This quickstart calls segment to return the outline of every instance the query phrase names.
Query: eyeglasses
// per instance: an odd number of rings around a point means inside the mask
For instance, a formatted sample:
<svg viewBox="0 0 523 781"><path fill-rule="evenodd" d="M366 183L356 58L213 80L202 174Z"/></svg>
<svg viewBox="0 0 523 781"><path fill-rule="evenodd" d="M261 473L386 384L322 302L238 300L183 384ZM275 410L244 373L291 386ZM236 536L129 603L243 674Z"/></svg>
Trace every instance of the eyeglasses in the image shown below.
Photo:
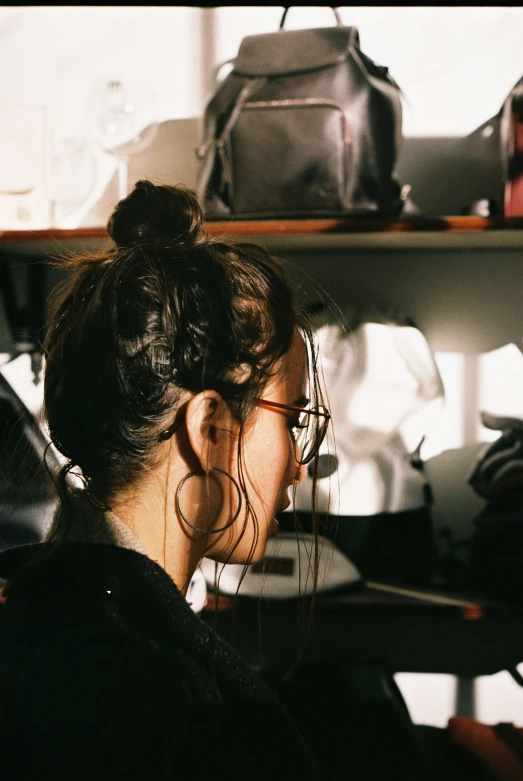
<svg viewBox="0 0 523 781"><path fill-rule="evenodd" d="M312 408L305 408L297 406L289 405L257 398L254 403L259 406L274 410L287 410L301 413L299 420L295 427L298 431L296 442L300 452L300 458L297 458L297 462L302 465L308 464L315 458L326 435L331 416L327 408L322 405ZM160 434L160 439L165 441L171 437L185 420L185 414L178 417L171 426Z"/></svg>
<svg viewBox="0 0 523 781"><path fill-rule="evenodd" d="M297 458L297 462L302 465L310 463L318 453L326 434L331 416L327 408L322 405L311 408L306 408L274 402L263 399L255 399L256 405L276 410L287 410L301 413L299 421L294 428L298 429L296 440L300 453L300 458Z"/></svg>

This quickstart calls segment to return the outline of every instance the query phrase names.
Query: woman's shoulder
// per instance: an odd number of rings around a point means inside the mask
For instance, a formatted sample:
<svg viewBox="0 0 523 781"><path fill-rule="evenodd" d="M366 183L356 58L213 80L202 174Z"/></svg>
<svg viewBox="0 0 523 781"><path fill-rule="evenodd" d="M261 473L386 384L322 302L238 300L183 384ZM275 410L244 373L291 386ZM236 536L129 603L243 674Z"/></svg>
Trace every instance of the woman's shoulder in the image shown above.
<svg viewBox="0 0 523 781"><path fill-rule="evenodd" d="M16 557L16 568L19 574L10 582L4 603L0 611L0 633L3 653L11 645L23 647L34 659L37 650L54 649L53 653L61 654L74 647L73 659L80 663L95 657L120 655L120 663L130 664L133 659L160 657L167 655L178 660L177 669L191 668L190 638L201 631L202 622L193 614L185 599L165 572L145 556L134 551L113 546L87 543L70 543L43 556L41 549L19 550L0 555L0 575L9 573L9 567Z"/></svg>
<svg viewBox="0 0 523 781"><path fill-rule="evenodd" d="M307 753L288 719L260 678L196 616L168 576L153 562L133 551L74 543L32 565L14 583L0 612L0 696L10 715L8 731L15 746L24 734L38 736L48 755L53 778L62 779L61 773L84 756L86 777L98 776L104 762L129 779L180 777L180 769L186 764L192 778L269 778L268 770L278 762L308 765ZM269 725L277 731L276 743L286 743L283 758L259 744ZM203 762L202 743L225 747L233 736L238 757L211 752ZM261 751L266 753L258 775L253 774L253 763ZM84 755L87 738L90 746L89 757Z"/></svg>
<svg viewBox="0 0 523 781"><path fill-rule="evenodd" d="M120 670L128 669L127 676L138 675L139 665L171 675L188 696L210 700L221 697L270 698L270 693L261 680L231 648L219 638L213 630L196 615L167 573L152 560L138 552L116 546L87 543L69 543L43 556L38 549L24 552L16 552L18 576L11 582L4 605L0 611L0 660L11 650L11 660L26 658L27 663L34 663L38 656L69 654L75 666L97 663L102 668L102 657L119 658ZM8 559L15 560L15 551L10 557L0 553L0 577L9 573Z"/></svg>

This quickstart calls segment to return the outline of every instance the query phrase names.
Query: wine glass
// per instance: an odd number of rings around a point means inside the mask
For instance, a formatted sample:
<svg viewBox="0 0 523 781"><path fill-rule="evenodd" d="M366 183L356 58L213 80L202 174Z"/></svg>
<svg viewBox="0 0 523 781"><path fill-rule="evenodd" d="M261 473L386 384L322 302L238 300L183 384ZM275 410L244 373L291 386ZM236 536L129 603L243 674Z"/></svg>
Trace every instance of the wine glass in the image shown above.
<svg viewBox="0 0 523 781"><path fill-rule="evenodd" d="M128 163L130 156L141 152L151 145L158 132L158 124L155 117L153 90L145 77L128 75L124 78L107 78L100 80L95 89L94 98L94 110L95 118L93 135L102 150L114 156L118 163L118 195L119 201L128 194Z"/></svg>
<svg viewBox="0 0 523 781"><path fill-rule="evenodd" d="M52 193L53 225L59 224L82 204L91 193L96 183L96 168L93 156L86 139L79 137L61 137L54 140L52 159Z"/></svg>

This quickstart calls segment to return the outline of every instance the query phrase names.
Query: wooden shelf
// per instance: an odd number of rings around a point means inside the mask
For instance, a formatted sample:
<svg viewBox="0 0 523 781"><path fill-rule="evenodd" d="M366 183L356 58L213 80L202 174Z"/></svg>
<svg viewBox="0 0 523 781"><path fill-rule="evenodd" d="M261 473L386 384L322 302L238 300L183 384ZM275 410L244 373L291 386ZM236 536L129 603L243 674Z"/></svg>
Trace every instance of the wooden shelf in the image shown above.
<svg viewBox="0 0 523 781"><path fill-rule="evenodd" d="M523 248L523 218L485 218L473 216L414 217L408 219L390 220L367 217L341 219L263 220L206 222L205 229L210 235L257 240L264 240L267 245L294 248L337 248L423 248ZM11 231L0 231L0 244L23 245L42 245L102 241L108 239L105 227L85 227L72 230L53 228L45 230Z"/></svg>

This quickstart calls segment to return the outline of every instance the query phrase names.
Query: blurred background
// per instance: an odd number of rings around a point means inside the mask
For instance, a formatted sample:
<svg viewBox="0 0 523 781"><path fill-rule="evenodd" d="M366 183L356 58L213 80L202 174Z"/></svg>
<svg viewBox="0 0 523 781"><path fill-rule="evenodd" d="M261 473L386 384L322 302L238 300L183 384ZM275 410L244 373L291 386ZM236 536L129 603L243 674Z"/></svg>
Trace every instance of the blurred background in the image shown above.
<svg viewBox="0 0 523 781"><path fill-rule="evenodd" d="M103 227L118 198L140 178L195 187L197 168L195 149L201 141L200 126L204 108L215 87L219 66L236 55L243 36L277 30L282 7L5 7L0 8L0 187L0 229ZM412 185L412 198L424 214L454 215L475 198L497 197L499 169L495 156L489 156L496 139L490 119L496 115L509 91L523 73L523 7L340 7L343 23L359 27L362 51L387 67L404 92L403 150L397 167L400 179ZM436 510L460 528L480 505L471 492L459 501L448 471L463 475L480 445L496 437L479 424L479 409L523 415L523 372L521 366L520 272L502 252L498 260L508 280L495 304L486 284L496 259L461 252L462 274L458 287L448 285L444 305L434 298L430 277L423 277L417 288L409 259L393 254L380 262L390 275L389 291L403 289L398 299L427 333L445 386L446 404L441 424L427 441L424 453L430 478L440 489ZM416 722L443 726L454 709L455 681L451 676L401 674L396 677ZM510 721L523 725L523 693L506 672L477 681L477 718L485 722ZM330 25L334 21L329 8L297 7L288 12L288 29ZM355 252L353 286L373 295L366 273L374 261ZM478 326L478 313L468 309L478 284L483 284L484 331ZM461 308L464 322L457 337L451 315ZM455 261L432 258L440 276ZM336 273L343 259L331 266L331 290L336 290ZM319 255L312 255L302 261L312 274ZM394 282L397 265L405 260L404 277ZM121 112L120 125L107 118L112 110ZM25 382L10 368L13 383ZM383 276L375 274L375 284L383 284ZM28 392L39 394L27 380Z"/></svg>

